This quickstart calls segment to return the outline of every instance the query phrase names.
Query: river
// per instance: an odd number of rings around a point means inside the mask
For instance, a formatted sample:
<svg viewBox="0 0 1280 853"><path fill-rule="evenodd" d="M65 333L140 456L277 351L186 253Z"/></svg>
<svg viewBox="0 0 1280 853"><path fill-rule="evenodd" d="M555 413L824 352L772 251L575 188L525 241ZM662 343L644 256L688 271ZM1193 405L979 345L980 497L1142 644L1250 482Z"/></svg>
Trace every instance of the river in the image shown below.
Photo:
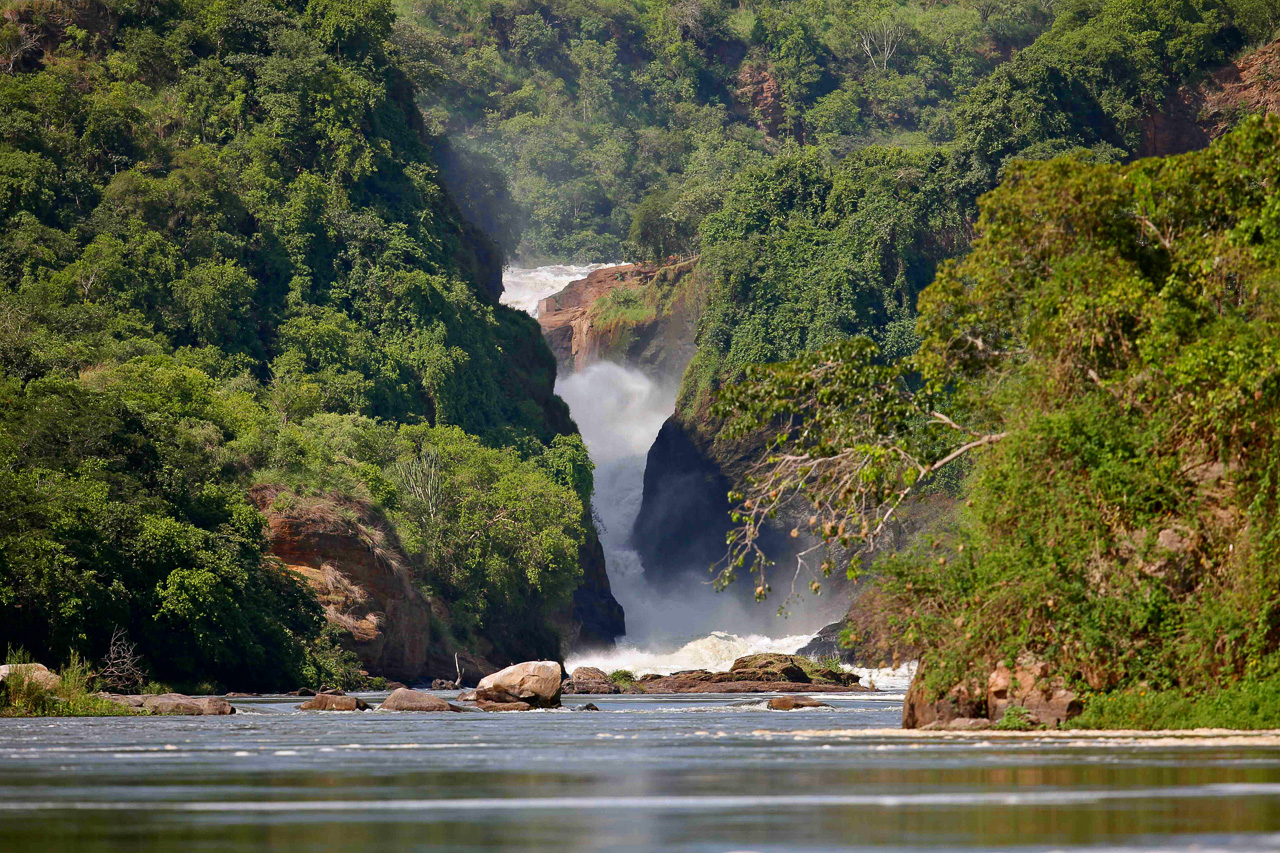
<svg viewBox="0 0 1280 853"><path fill-rule="evenodd" d="M742 697L591 697L601 713L558 711L492 714L293 713L294 699L235 700L240 713L231 717L0 720L0 851L334 851L635 851L1022 850L1255 850L1280 848L1280 747L1274 743L1069 740L927 735L887 731L899 721L900 697L886 696L829 697L835 709L777 712L735 705Z"/></svg>

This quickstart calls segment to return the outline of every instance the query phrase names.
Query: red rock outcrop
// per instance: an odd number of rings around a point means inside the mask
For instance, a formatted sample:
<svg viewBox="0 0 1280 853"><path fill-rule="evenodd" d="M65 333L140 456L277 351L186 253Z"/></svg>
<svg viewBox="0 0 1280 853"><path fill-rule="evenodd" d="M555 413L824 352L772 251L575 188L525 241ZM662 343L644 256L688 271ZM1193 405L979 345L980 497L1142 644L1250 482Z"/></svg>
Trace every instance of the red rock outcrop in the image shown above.
<svg viewBox="0 0 1280 853"><path fill-rule="evenodd" d="M749 109L751 116L755 118L759 130L772 138L778 138L785 118L780 85L776 77L767 68L746 62L742 67L737 78L738 88L735 94L738 103Z"/></svg>
<svg viewBox="0 0 1280 853"><path fill-rule="evenodd" d="M1139 156L1165 156L1198 150L1231 130L1243 115L1280 112L1280 39L1216 70L1202 83L1181 88L1169 98L1162 109L1147 116L1138 150Z"/></svg>
<svg viewBox="0 0 1280 853"><path fill-rule="evenodd" d="M325 609L327 620L349 633L354 650L369 673L410 683L434 677L456 677L454 658L446 634L450 616L443 602L423 595L414 583L397 542L372 516L369 508L351 505L344 508L327 499L301 498L288 494L280 501L280 488L261 484L250 491L250 498L268 519L269 553L306 580ZM459 651L459 664L470 682L500 668L478 653Z"/></svg>
<svg viewBox="0 0 1280 853"><path fill-rule="evenodd" d="M692 670L663 675L651 674L640 677L633 685L640 693L765 693L832 692L870 692L874 689L858 684L859 676L841 671L815 668L812 663L796 656L772 653L745 656L736 660L728 672L712 672L705 670Z"/></svg>
<svg viewBox="0 0 1280 853"><path fill-rule="evenodd" d="M1011 706L1025 708L1031 724L1055 727L1083 712L1082 703L1061 677L1052 675L1049 665L1023 653L1012 670L1003 661L996 664L984 683L957 683L940 698L925 686L918 671L908 691L903 708L903 728L978 727L977 721L999 722Z"/></svg>
<svg viewBox="0 0 1280 853"><path fill-rule="evenodd" d="M987 718L987 713L984 693L977 685L955 684L942 698L935 698L922 682L920 669L908 689L903 708L903 728L908 729L922 728L936 724L946 725L958 719Z"/></svg>
<svg viewBox="0 0 1280 853"><path fill-rule="evenodd" d="M652 319L640 322L599 320L592 307L602 297L618 289L632 289L643 292L653 288L677 288L695 268L698 259L694 258L663 265L624 265L598 269L538 303L538 319L544 336L563 372L576 372L598 361L612 359L635 366L652 376L678 376L693 356L698 309L678 292L664 311L655 311Z"/></svg>

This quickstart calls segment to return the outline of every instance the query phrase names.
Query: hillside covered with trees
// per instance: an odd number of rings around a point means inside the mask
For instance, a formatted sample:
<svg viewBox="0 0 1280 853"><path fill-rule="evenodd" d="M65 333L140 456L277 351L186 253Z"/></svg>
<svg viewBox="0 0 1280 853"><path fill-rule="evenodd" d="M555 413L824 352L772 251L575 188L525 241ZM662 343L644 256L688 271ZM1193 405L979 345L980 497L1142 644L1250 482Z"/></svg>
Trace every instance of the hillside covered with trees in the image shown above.
<svg viewBox="0 0 1280 853"><path fill-rule="evenodd" d="M355 679L356 616L269 556L267 533L300 516L345 532L421 594L432 644L501 658L554 657L585 622L583 589L605 610L601 639L620 631L590 513L592 465L554 386L555 363L531 318L497 304L505 262L697 259L693 273L665 278L684 295L611 292L612 311L652 322L671 304L697 313L697 354L684 375L674 426L710 465L764 455L758 429L807 407L875 405L853 425L824 410L796 440L818 453L869 453L879 473L836 499L807 535L856 543L849 512L875 515L914 478L968 502L947 535L948 572L905 558L888 568L907 631L930 646L929 689L949 689L1020 644L1076 677L1080 655L1114 653L1123 661L1087 683L1184 685L1172 672L1192 664L1235 676L1270 666L1269 630L1227 618L1243 604L1273 606L1264 583L1204 600L1201 570L1230 587L1267 547L1247 537L1266 517L1264 476L1245 452L1271 398L1229 364L1251 352L1250 375L1266 376L1265 292L1272 211L1266 145L1274 126L1253 124L1206 153L1150 163L1137 157L1196 149L1243 121L1249 107L1230 101L1200 129L1197 94L1278 32L1275 0L958 0L938 3L807 0L358 0L10 0L0 33L0 644L95 659L124 630L157 680L258 688ZM1131 580L1148 610L1100 610L1048 646L1027 646L1044 621L1007 619L1034 595L1013 592L998 627L981 614L1030 559L1049 607L1089 614L1098 568L1152 563L1155 544L1183 555ZM1025 545L1032 516L1011 517L1010 488L1060 515L1049 564ZM1257 523L1209 532L1202 487L1177 478L1217 463L1215 507ZM1211 386L1236 388L1260 412L1179 407ZM940 463L959 435L992 438L944 474ZM1192 220L1204 224L1191 246L1174 239ZM1105 647L1125 624L1139 646ZM888 464L903 453L920 462L914 476ZM1266 64L1252 66L1247 85L1266 88ZM1210 649L1204 638L1217 629L1236 639ZM815 394L826 369L844 383Z"/></svg>
<svg viewBox="0 0 1280 853"><path fill-rule="evenodd" d="M1276 513L1274 430L1277 410L1276 265L1280 258L1280 210L1274 190L1280 166L1280 117L1256 118L1202 152L1114 167L1071 158L1014 167L1000 188L985 197L972 254L944 268L920 299L920 349L907 359L885 358L866 337L845 342L786 364L755 368L720 401L737 429L790 422L778 435L779 450L742 497L736 553L760 571L751 539L777 503L794 494L813 507L812 528L828 543L873 543L893 517L959 466L958 509L934 537L876 565L892 598L891 619L906 641L922 647L922 669L907 701L909 722L988 715L990 673L1002 664L1084 697L1088 724L1138 727L1273 726L1280 717L1275 682L1280 653L1275 622L1280 596L1274 577Z"/></svg>
<svg viewBox="0 0 1280 853"><path fill-rule="evenodd" d="M253 485L272 484L282 505L295 498L328 501L336 514L359 512L405 549L418 586L450 607L450 644L490 638L510 654L559 654L551 615L565 611L582 575L579 554L595 537L585 509L591 490L590 462L562 403L552 395L554 363L530 317L497 305L502 249L464 218L440 182L434 142L414 103L415 88L391 39L396 14L387 3L195 2L7 3L3 28L8 63L0 86L0 644L26 648L55 665L74 652L96 661L117 629L124 630L156 679L257 689L342 680L353 661L335 641L309 588L266 558L263 516L246 496Z"/></svg>

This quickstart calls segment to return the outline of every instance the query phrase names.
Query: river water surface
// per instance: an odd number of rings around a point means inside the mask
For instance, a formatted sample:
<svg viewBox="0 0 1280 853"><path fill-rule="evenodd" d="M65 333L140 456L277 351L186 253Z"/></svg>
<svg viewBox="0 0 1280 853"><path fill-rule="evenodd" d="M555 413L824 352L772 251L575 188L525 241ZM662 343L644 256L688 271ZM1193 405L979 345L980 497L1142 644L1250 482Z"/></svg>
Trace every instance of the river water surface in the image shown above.
<svg viewBox="0 0 1280 853"><path fill-rule="evenodd" d="M1226 741L1129 742L914 735L889 731L900 720L900 694L831 699L836 709L778 712L734 705L742 697L591 697L601 712L550 711L512 714L298 713L289 699L239 700L233 717L0 720L0 851L35 851L632 851L987 850L1255 850L1280 848L1280 747Z"/></svg>

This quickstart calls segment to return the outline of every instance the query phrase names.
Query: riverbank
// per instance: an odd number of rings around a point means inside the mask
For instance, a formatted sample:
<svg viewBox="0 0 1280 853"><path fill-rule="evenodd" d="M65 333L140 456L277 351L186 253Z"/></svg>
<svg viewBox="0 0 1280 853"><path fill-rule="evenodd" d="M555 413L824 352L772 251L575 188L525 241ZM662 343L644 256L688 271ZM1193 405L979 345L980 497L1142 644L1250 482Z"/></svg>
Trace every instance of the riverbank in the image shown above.
<svg viewBox="0 0 1280 853"><path fill-rule="evenodd" d="M60 673L54 673L42 665L30 661L21 656L11 655L6 663L0 667L0 718L27 717L93 717L134 716L144 712L122 706L93 693L89 689L91 674L84 662L75 657Z"/></svg>

